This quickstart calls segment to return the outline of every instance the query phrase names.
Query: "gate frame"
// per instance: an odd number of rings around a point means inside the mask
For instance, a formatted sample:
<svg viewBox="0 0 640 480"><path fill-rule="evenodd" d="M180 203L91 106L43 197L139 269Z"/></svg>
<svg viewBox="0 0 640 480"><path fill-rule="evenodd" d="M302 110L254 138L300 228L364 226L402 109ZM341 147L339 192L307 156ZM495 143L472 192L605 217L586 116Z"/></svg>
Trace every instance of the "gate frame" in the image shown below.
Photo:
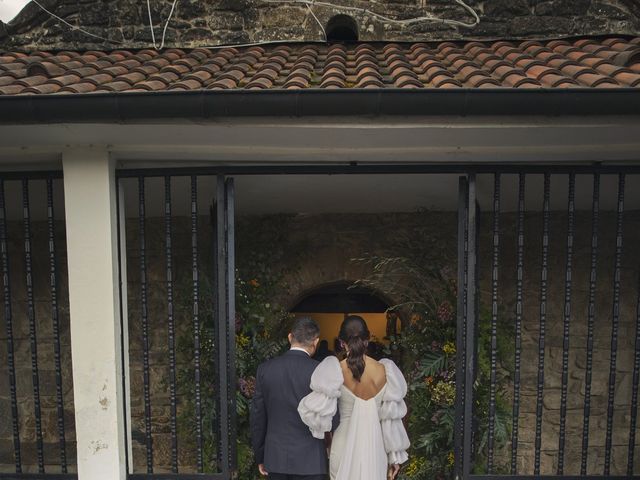
<svg viewBox="0 0 640 480"><path fill-rule="evenodd" d="M483 174L640 174L640 165L618 164L614 161L603 160L596 162L535 164L504 163L484 164L463 163L457 164L434 163L424 164L365 164L351 163L300 165L242 165L232 164L198 167L171 167L123 168L116 170L116 178L183 176L214 176L231 178L246 175L341 175L412 174L459 174L458 207L458 279L464 287L464 297L458 292L458 320L456 346L464 346L464 356L458 360L464 367L464 373L457 367L456 376L464 374L464 382L456 381L456 430L461 434L455 437L455 456L454 473L456 480L521 480L525 479L560 480L591 480L607 478L613 480L631 479L640 480L640 475L626 476L585 475L516 475L472 474L473 465L471 452L473 444L473 388L465 388L474 383L477 345L475 334L469 336L466 332L475 332L478 303L477 286L477 257L479 214L476 199L476 174ZM229 452L229 468L227 472L218 474L127 474L130 480L227 480L233 477L233 467L238 460L230 447ZM236 427L233 423L229 428L231 437L235 438ZM227 378L229 385L234 378ZM459 310L462 305L464 313Z"/></svg>

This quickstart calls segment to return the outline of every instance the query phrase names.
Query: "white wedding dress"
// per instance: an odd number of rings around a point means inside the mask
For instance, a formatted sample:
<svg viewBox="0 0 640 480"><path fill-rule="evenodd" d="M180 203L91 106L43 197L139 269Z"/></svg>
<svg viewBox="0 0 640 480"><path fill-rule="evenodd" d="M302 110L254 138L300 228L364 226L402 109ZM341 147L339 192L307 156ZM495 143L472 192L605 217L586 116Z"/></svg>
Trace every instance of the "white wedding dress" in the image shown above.
<svg viewBox="0 0 640 480"><path fill-rule="evenodd" d="M404 399L407 389L406 381L398 368L392 360L381 360L386 372L386 384L376 396L368 400L361 399L344 386L344 380L341 367L337 358L328 356L315 370L311 379L312 392L301 400L298 410L303 422L308 425L314 437L323 439L325 432L331 431L333 418L339 408L340 416L340 424L333 436L330 455L330 480L386 480L388 465L404 463L408 459L407 450L410 443L402 421L407 411Z"/></svg>

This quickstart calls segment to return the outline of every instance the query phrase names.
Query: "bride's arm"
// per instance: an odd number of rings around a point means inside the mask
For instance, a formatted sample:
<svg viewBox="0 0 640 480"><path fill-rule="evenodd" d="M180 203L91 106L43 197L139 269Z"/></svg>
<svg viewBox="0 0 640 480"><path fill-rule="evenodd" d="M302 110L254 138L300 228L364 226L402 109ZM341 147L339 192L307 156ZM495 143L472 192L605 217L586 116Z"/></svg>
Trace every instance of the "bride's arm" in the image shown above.
<svg viewBox="0 0 640 480"><path fill-rule="evenodd" d="M390 360L382 360L381 362L385 366L387 377L387 383L379 413L383 435L383 438L388 458L388 464L393 466L394 470L399 470L399 465L407 461L408 457L407 450L410 446L410 442L402 420L408 411L404 400L407 390L406 382L402 374L396 365Z"/></svg>
<svg viewBox="0 0 640 480"><path fill-rule="evenodd" d="M327 357L316 369L311 378L311 393L301 400L298 407L298 411L302 420L310 429L313 436L319 439L325 439L325 432L330 432L332 429L332 422L337 410L337 400L340 395L340 387L343 381L342 374L338 360L334 357Z"/></svg>

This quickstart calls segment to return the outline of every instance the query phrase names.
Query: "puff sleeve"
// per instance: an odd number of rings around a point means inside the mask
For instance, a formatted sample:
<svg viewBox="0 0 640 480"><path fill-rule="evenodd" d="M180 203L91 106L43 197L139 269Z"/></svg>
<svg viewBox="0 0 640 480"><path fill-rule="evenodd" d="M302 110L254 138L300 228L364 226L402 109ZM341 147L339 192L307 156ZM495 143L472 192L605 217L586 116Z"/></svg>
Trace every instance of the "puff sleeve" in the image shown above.
<svg viewBox="0 0 640 480"><path fill-rule="evenodd" d="M385 448L388 456L388 464L401 464L407 461L408 457L407 450L411 444L402 421L407 412L407 408L404 399L407 392L407 385L403 375L399 369L392 360L384 359L380 361L386 369L387 385L382 400L379 411L379 416L381 423Z"/></svg>
<svg viewBox="0 0 640 480"><path fill-rule="evenodd" d="M313 436L319 439L323 439L325 432L331 431L332 427L332 421L337 411L337 401L340 396L340 388L343 382L343 376L339 362L336 357L331 356L324 359L316 368L312 376L310 385L312 392L302 399L299 404L298 409L299 414L302 420L309 428Z"/></svg>

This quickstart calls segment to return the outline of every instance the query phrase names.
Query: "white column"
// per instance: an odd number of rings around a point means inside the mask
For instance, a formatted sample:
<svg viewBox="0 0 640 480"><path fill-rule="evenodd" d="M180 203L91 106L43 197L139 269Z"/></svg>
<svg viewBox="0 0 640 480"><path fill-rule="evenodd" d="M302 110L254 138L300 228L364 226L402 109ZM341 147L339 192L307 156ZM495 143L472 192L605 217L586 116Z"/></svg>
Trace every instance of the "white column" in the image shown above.
<svg viewBox="0 0 640 480"><path fill-rule="evenodd" d="M64 182L72 357L77 446L77 457L79 480L126 480L125 448L124 398L122 384L122 364L117 242L115 171L114 163L105 149L86 148L69 151L63 154Z"/></svg>

